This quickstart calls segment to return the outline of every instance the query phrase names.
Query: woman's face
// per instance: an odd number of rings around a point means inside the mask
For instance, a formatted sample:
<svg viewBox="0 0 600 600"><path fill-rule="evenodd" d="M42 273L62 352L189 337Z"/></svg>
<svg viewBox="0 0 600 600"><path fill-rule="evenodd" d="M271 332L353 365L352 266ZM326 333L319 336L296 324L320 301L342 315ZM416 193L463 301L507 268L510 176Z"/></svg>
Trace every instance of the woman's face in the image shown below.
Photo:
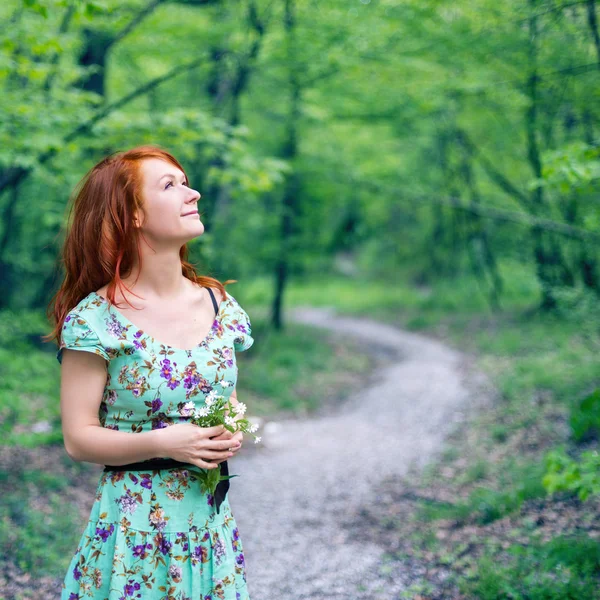
<svg viewBox="0 0 600 600"><path fill-rule="evenodd" d="M197 203L201 196L199 192L188 187L184 173L174 165L164 160L157 158L148 158L141 161L140 168L142 179L142 212L139 216L138 223L141 231L149 241L170 245L174 243L181 245L200 235L204 232L204 226L199 217Z"/></svg>

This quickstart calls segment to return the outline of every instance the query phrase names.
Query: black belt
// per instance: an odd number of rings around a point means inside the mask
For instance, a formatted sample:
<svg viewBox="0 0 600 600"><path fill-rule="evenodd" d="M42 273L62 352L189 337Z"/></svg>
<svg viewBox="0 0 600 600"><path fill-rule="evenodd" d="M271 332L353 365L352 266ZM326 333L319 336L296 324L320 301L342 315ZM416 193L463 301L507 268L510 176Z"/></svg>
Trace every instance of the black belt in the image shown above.
<svg viewBox="0 0 600 600"><path fill-rule="evenodd" d="M104 472L115 471L126 471L130 470L134 471L167 469L172 468L187 468L196 466L189 463L179 461L174 459L166 458L162 459L155 459L121 465L104 465ZM220 506L226 495L229 488L229 479L219 481L215 490L214 497L217 514L219 512ZM229 474L227 461L220 463L221 471L221 475L228 476Z"/></svg>

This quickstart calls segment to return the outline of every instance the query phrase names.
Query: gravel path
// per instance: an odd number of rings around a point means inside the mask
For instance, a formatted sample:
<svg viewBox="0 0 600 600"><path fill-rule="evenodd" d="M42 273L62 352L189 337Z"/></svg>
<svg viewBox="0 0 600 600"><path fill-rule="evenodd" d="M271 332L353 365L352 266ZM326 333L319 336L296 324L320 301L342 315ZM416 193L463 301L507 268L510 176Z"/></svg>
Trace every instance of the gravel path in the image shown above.
<svg viewBox="0 0 600 600"><path fill-rule="evenodd" d="M311 598L322 600L394 600L403 588L402 573L383 574L381 569L383 549L356 538L344 522L361 506L376 500L375 488L387 475L405 475L411 466L421 468L442 450L444 439L475 401L466 357L439 342L371 320L337 316L331 309L296 309L292 316L295 321L357 338L372 350L387 353L393 360L373 374L370 387L359 390L334 410L310 419L292 419L268 423L260 430L263 446L241 454L232 461L230 472L241 476L231 480L230 503L239 526L246 557L249 590L253 600L298 600Z"/></svg>

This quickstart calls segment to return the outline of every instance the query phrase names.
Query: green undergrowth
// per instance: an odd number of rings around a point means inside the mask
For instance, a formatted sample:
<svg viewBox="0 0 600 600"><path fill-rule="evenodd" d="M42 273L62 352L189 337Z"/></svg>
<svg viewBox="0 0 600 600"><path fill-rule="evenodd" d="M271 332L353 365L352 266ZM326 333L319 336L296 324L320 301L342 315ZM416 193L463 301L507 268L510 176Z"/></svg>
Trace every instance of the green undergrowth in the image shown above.
<svg viewBox="0 0 600 600"><path fill-rule="evenodd" d="M252 334L256 342L239 363L238 397L246 402L253 414L268 415L284 412L307 414L319 408L331 397L342 397L351 391L354 378L368 372L372 366L372 361L355 340L338 340L323 330L315 329L287 322L282 332L266 326L265 321L255 316L252 325ZM254 313L260 314L259 307Z"/></svg>
<svg viewBox="0 0 600 600"><path fill-rule="evenodd" d="M81 524L75 504L65 500L64 492L71 484L70 478L40 469L15 469L10 471L0 470L0 494L2 498L0 505L0 555L3 563L10 563L25 572L33 573L37 576L51 576L66 570L73 551L73 542L80 533Z"/></svg>
<svg viewBox="0 0 600 600"><path fill-rule="evenodd" d="M600 545L582 534L572 536L559 536L545 543L533 542L528 546L512 545L506 551L506 557L500 565L496 554L487 553L480 561L477 577L472 579L463 579L460 584L461 590L469 598L476 598L480 600L496 600L502 598L514 600L578 600L598 598L598 578L600 574Z"/></svg>
<svg viewBox="0 0 600 600"><path fill-rule="evenodd" d="M54 442L61 439L60 433L58 393L60 382L60 374L52 345L40 343L39 335L47 333L45 320L42 314L34 311L20 311L18 314L12 311L0 311L0 434L4 444L16 444L27 447Z"/></svg>

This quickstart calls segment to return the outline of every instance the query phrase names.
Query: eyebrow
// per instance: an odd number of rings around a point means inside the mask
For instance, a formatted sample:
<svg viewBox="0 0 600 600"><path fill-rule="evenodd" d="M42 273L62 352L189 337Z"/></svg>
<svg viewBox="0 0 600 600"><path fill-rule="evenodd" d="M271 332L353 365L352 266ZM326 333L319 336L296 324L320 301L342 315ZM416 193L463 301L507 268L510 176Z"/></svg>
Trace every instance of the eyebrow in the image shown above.
<svg viewBox="0 0 600 600"><path fill-rule="evenodd" d="M160 181L166 177L169 177L176 178L176 175L171 173L169 173L162 176L161 177L158 181L160 184ZM184 173L183 176L183 180L187 180L187 177Z"/></svg>

